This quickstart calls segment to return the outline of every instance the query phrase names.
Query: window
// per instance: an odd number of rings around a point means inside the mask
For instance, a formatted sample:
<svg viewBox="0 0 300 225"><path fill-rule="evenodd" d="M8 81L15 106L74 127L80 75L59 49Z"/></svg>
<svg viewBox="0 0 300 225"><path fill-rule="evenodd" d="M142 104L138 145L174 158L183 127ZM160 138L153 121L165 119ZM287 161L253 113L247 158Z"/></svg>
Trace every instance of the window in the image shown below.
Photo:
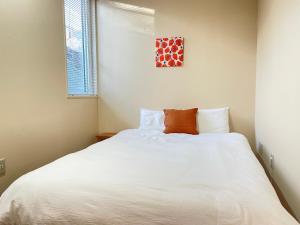
<svg viewBox="0 0 300 225"><path fill-rule="evenodd" d="M65 24L66 48L66 62L68 91L68 95L73 96L93 96L97 95L96 49L95 20L95 2L92 0L64 0Z"/></svg>

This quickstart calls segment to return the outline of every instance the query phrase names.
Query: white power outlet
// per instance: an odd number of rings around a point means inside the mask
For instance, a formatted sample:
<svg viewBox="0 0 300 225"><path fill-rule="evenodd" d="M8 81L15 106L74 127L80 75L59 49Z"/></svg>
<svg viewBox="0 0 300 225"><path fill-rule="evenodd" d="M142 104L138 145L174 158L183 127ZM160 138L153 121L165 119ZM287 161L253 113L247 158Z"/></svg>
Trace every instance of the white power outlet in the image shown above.
<svg viewBox="0 0 300 225"><path fill-rule="evenodd" d="M1 159L0 160L0 176L6 175L5 174L5 159L3 158Z"/></svg>
<svg viewBox="0 0 300 225"><path fill-rule="evenodd" d="M270 154L269 159L269 165L272 171L274 168L274 155L272 154Z"/></svg>
<svg viewBox="0 0 300 225"><path fill-rule="evenodd" d="M261 143L259 143L258 146L258 151L260 155L263 155L264 153L264 145Z"/></svg>

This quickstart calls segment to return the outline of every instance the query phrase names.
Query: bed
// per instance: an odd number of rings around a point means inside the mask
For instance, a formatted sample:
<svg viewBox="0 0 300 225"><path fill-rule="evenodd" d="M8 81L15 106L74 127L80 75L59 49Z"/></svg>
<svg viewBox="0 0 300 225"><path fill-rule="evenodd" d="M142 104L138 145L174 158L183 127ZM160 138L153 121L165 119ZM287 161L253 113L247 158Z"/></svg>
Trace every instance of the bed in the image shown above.
<svg viewBox="0 0 300 225"><path fill-rule="evenodd" d="M192 135L180 134L171 134L167 135L159 131L149 130L132 129L121 132L112 138L93 145L81 151L66 156L21 177L12 184L2 195L0 199L0 225L7 225L183 225L293 225L298 223L282 206L264 171L251 150L247 140L243 135L237 133Z"/></svg>

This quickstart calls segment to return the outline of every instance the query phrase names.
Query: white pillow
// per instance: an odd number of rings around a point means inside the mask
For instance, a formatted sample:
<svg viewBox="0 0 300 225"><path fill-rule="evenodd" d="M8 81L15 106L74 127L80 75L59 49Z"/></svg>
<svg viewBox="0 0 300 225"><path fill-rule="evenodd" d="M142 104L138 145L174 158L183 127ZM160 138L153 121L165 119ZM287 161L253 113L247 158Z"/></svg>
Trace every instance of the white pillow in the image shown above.
<svg viewBox="0 0 300 225"><path fill-rule="evenodd" d="M145 109L141 109L140 112L140 129L154 130L158 130L163 131L165 127L164 124L164 112L162 111L158 111Z"/></svg>
<svg viewBox="0 0 300 225"><path fill-rule="evenodd" d="M229 124L229 107L224 107L226 108L210 109L203 109L198 111L197 121L198 123L199 133L227 133L230 131Z"/></svg>
<svg viewBox="0 0 300 225"><path fill-rule="evenodd" d="M199 133L226 133L230 132L229 121L229 107L223 107L225 108L207 109L202 109L198 111L197 120L198 129ZM140 129L157 130L162 131L165 129L164 122L164 112L162 111L151 110L145 109L140 109Z"/></svg>

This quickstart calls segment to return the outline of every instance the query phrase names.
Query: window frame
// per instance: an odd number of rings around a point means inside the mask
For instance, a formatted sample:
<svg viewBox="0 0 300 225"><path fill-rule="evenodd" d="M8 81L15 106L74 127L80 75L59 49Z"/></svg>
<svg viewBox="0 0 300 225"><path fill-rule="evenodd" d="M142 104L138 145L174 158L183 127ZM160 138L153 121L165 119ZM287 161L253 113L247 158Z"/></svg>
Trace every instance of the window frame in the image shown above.
<svg viewBox="0 0 300 225"><path fill-rule="evenodd" d="M67 53L68 49L67 44L66 23L65 16L65 0L62 1L63 17L64 40L64 51L65 67L66 97L69 99L92 98L98 98L98 62L97 33L97 9L96 0L89 0L89 4L88 17L88 27L89 27L87 35L88 47L88 57L90 60L88 68L83 68L88 70L88 80L94 80L94 94L70 94L69 91L68 73L67 66ZM86 57L83 59L86 60ZM86 31L81 31L84 32Z"/></svg>

